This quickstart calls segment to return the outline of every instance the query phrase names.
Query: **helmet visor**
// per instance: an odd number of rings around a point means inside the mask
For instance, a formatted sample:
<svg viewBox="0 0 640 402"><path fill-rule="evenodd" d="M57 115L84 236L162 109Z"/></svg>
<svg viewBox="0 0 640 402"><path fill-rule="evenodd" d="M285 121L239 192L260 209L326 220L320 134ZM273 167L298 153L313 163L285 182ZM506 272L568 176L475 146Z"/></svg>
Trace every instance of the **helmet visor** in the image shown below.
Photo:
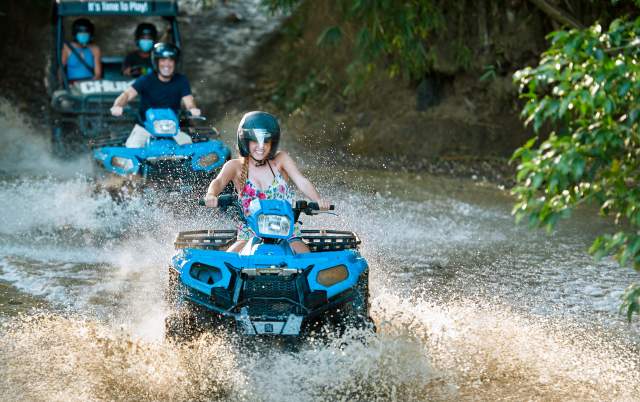
<svg viewBox="0 0 640 402"><path fill-rule="evenodd" d="M268 130L256 128L257 129L247 129L243 130L245 138L249 141L256 141L260 147L263 147L265 143L271 142L272 138L271 134Z"/></svg>

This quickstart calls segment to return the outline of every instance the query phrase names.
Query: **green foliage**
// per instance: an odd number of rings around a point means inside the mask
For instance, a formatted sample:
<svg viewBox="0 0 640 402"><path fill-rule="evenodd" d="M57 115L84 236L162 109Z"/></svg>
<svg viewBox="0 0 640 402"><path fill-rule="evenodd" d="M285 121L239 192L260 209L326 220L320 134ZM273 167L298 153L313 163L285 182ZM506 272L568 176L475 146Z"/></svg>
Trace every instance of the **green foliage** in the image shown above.
<svg viewBox="0 0 640 402"><path fill-rule="evenodd" d="M315 71L311 71L304 81L293 88L293 92L290 91L290 87L288 82L281 82L271 97L271 101L278 107L288 112L292 112L302 106L308 98L320 93L327 86L325 82L319 78L319 74Z"/></svg>
<svg viewBox="0 0 640 402"><path fill-rule="evenodd" d="M332 26L327 28L322 32L317 41L317 46L334 46L338 44L342 38L342 32L339 26Z"/></svg>
<svg viewBox="0 0 640 402"><path fill-rule="evenodd" d="M589 202L598 206L602 215L613 217L618 225L618 233L602 235L596 239L589 251L597 257L612 255L623 265L630 265L640 271L640 125L640 18L632 22L621 20L613 21L605 33L599 24L584 30L558 31L550 34L551 46L541 57L540 64L534 68L526 68L515 73L514 80L520 85L522 97L527 101L521 114L537 133L543 126L551 130L549 138L538 145L536 137L514 152L512 160L517 162L517 184L512 191L518 199L513 211L518 221L524 220L533 226L542 226L552 230L560 218L568 217L573 208L582 203ZM636 285L626 293L623 307L630 318L633 313L640 313L640 290Z"/></svg>
<svg viewBox="0 0 640 402"><path fill-rule="evenodd" d="M454 46L455 56L455 60L456 64L466 70L470 69L473 59L473 55L472 50L461 41L457 41Z"/></svg>
<svg viewBox="0 0 640 402"><path fill-rule="evenodd" d="M624 312L626 315L628 320L631 321L633 313L637 313L640 309L640 285L634 284L628 287L623 297L623 304L621 307L621 312Z"/></svg>
<svg viewBox="0 0 640 402"><path fill-rule="evenodd" d="M428 53L427 40L432 32L444 25L441 11L434 0L408 0L400 2L393 0L337 0L335 9L340 10L345 19L344 23L349 23L356 27L357 31L355 42L357 53L354 61L349 67L350 74L356 81L369 75L373 66L379 61L383 61L390 76L402 76L406 78L415 78L422 77L429 70L432 59ZM336 45L344 35L340 27L329 27L318 38L318 44L327 45ZM262 0L271 11L290 11L302 1L299 0Z"/></svg>
<svg viewBox="0 0 640 402"><path fill-rule="evenodd" d="M483 74L480 76L479 81L491 81L496 79L497 75L498 68L500 68L500 64L501 63L497 62L497 65L485 65L483 70Z"/></svg>

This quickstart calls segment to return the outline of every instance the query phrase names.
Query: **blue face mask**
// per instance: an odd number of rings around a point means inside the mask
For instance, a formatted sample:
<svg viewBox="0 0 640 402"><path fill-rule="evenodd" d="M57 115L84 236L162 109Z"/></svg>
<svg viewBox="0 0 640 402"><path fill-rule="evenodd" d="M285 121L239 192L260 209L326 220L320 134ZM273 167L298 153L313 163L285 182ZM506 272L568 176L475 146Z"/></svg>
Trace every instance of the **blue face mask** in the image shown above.
<svg viewBox="0 0 640 402"><path fill-rule="evenodd" d="M88 44L90 40L90 34L85 32L81 32L76 34L76 40L79 44L84 45Z"/></svg>
<svg viewBox="0 0 640 402"><path fill-rule="evenodd" d="M153 48L154 42L152 39L139 39L137 43L139 48L143 52L148 52Z"/></svg>

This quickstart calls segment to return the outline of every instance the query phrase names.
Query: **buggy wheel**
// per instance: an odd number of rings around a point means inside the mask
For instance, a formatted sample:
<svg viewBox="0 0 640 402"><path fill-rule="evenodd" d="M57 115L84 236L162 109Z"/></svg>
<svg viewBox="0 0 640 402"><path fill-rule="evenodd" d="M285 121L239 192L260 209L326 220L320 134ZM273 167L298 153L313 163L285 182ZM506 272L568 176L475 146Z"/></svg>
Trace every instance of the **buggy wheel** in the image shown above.
<svg viewBox="0 0 640 402"><path fill-rule="evenodd" d="M62 125L54 124L51 129L52 152L54 156L60 157L60 158L64 157L67 153L63 138L63 130Z"/></svg>

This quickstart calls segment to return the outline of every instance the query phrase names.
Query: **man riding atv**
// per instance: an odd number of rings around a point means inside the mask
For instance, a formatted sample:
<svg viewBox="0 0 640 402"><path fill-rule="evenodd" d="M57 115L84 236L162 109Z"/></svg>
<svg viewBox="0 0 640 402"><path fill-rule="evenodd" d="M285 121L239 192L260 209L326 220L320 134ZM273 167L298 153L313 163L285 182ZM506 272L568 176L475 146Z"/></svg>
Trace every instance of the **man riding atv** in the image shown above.
<svg viewBox="0 0 640 402"><path fill-rule="evenodd" d="M116 98L110 110L112 115L117 117L123 115L123 108L139 94L141 98L139 113L143 121L148 108L169 108L178 113L182 104L194 116L200 116L201 112L197 107L193 97L188 79L183 75L175 71L179 60L180 52L176 46L170 43L156 43L153 48L151 58L154 74L148 74L140 77ZM135 147L135 143L144 145L149 134L137 124L127 141L127 146Z"/></svg>

